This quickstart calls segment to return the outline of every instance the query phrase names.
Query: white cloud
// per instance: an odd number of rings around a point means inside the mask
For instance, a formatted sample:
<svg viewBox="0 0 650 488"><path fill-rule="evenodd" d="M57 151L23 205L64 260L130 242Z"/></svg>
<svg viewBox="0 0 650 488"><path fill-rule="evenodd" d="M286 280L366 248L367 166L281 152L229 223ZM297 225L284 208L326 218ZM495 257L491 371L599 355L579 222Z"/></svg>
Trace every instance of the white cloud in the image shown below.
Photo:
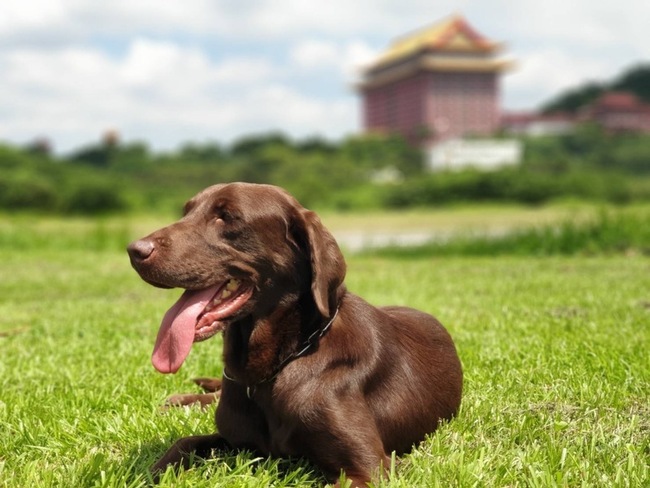
<svg viewBox="0 0 650 488"><path fill-rule="evenodd" d="M115 36L124 35L129 36L143 32L151 34L168 34L176 32L189 32L195 35L205 35L234 40L285 40L297 37L324 36L341 40L353 36L379 33L389 39L405 31L434 21L460 9L456 0L441 0L432 7L431 2L422 0L386 1L379 3L374 0L332 0L316 4L302 0L243 0L230 2L207 0L185 0L181 2L150 0L114 0L110 2L90 2L81 0L3 0L0 6L0 38L35 36L46 39L56 35L71 39L85 38L99 33ZM482 9L480 0L473 0L467 5L476 4Z"/></svg>
<svg viewBox="0 0 650 488"><path fill-rule="evenodd" d="M605 79L614 76L621 68L650 57L650 3L645 0L621 0L617 2L510 0L478 1L442 0L434 4L424 0L374 0L311 2L300 0L244 0L233 2L206 0L165 1L153 0L115 0L108 2L73 0L0 0L0 139L23 142L42 135L50 136L58 149L67 149L95 139L107 128L118 128L126 138L145 138L158 147L173 147L188 139L216 138L224 141L255 130L280 129L297 136L316 132L335 137L356 129L359 118L358 102L347 87L357 78L359 68L370 61L398 35L431 23L453 12L463 12L472 24L489 37L507 42L520 67L505 78L502 93L507 108L531 108L562 90L590 79Z"/></svg>
<svg viewBox="0 0 650 488"><path fill-rule="evenodd" d="M181 2L175 2L151 0L114 0L110 2L90 2L83 0L3 0L0 4L0 39L11 40L17 39L29 43L41 39L45 42L54 38L70 42L78 41L99 34L115 37L130 36L143 31L154 33L168 33L178 31L208 32L226 20L217 7L218 3L207 0L185 0Z"/></svg>
<svg viewBox="0 0 650 488"><path fill-rule="evenodd" d="M283 129L293 134L325 133L331 136L340 135L341 128L353 130L355 118L354 104L348 99L328 101L302 94L283 80L283 75L264 59L236 58L214 61L197 48L189 48L170 42L138 38L133 41L122 58L114 59L98 50L89 48L67 48L56 51L23 50L0 55L0 67L7 76L0 79L0 105L6 108L0 116L0 138L10 137L24 142L36 136L47 136L55 141L58 150L66 150L97 138L107 129L116 128L127 138L146 138L159 148L173 148L184 140L210 138L228 140L248 132L259 130Z"/></svg>
<svg viewBox="0 0 650 488"><path fill-rule="evenodd" d="M353 80L357 80L362 70L378 57L380 53L379 51L374 49L366 43L362 41L355 41L347 45L344 72L347 78Z"/></svg>
<svg viewBox="0 0 650 488"><path fill-rule="evenodd" d="M344 43L340 42L308 39L295 45L291 50L289 56L295 70L304 73L317 73L330 72L330 76L335 76L338 71L339 76L334 81L350 84L358 80L361 70L378 56L378 52L362 40L353 40Z"/></svg>
<svg viewBox="0 0 650 488"><path fill-rule="evenodd" d="M505 94L505 103L507 108L532 108L562 91L579 85L587 80L594 81L601 81L611 75L611 67L607 62L596 59L581 59L558 49L540 49L542 50L527 53L520 57L513 72L505 75L503 90Z"/></svg>
<svg viewBox="0 0 650 488"><path fill-rule="evenodd" d="M333 66L337 66L341 63L341 59L339 47L334 43L329 41L315 40L307 40L294 46L290 53L291 60L300 68L311 70L320 70Z"/></svg>
<svg viewBox="0 0 650 488"><path fill-rule="evenodd" d="M339 101L333 102L311 98L283 85L271 85L267 87L260 87L238 102L242 104L248 116L242 119L242 123L256 125L261 128L272 129L278 127L278 118L281 117L282 123L293 132L302 135L323 132L328 136L339 135L339 127L351 127L350 121L355 117L354 104L347 101Z"/></svg>
<svg viewBox="0 0 650 488"><path fill-rule="evenodd" d="M24 29L37 28L46 28L50 25L59 23L66 17L69 7L69 3L62 0L55 0L44 2L37 0L5 0L0 7L0 33L8 34L19 32Z"/></svg>

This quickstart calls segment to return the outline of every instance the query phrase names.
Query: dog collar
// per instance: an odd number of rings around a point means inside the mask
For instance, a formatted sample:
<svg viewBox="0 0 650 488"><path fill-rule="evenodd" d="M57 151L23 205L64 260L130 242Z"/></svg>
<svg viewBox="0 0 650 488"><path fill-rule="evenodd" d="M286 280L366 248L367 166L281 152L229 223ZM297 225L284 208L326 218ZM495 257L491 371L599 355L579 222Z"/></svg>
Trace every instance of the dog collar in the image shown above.
<svg viewBox="0 0 650 488"><path fill-rule="evenodd" d="M269 377L262 380L252 385L248 385L241 382L228 374L224 366L223 377L228 380L242 385L246 387L246 393L249 400L255 392L256 388L261 385L270 382L274 380L288 363L304 355L314 346L315 346L331 327L339 312L339 306L332 317L322 329L314 331L306 340L300 350L290 355L282 361L280 363L273 374Z"/></svg>

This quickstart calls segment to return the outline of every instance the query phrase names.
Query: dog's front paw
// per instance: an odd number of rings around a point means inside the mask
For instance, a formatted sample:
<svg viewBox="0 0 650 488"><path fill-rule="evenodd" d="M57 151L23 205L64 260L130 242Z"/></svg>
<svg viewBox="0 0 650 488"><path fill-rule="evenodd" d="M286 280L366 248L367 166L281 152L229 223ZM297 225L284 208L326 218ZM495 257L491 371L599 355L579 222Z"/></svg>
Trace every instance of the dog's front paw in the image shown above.
<svg viewBox="0 0 650 488"><path fill-rule="evenodd" d="M179 440L171 447L165 453L150 469L154 482L158 483L164 472L170 467L178 468L182 466L183 468L187 469L191 466L194 453L193 452L193 447L191 444L191 438L184 438Z"/></svg>
<svg viewBox="0 0 650 488"><path fill-rule="evenodd" d="M167 398L162 408L188 406L196 404L199 404L203 409L216 402L219 397L219 393L206 393L202 394L179 394L173 395Z"/></svg>
<svg viewBox="0 0 650 488"><path fill-rule="evenodd" d="M182 467L188 470L197 460L204 460L211 457L214 450L222 450L231 449L231 447L225 439L218 434L212 434L201 436L193 436L179 439L150 469L154 482L158 484L161 476L168 467Z"/></svg>
<svg viewBox="0 0 650 488"><path fill-rule="evenodd" d="M194 378L192 381L199 386L206 392L216 392L221 390L222 380L218 378L202 377Z"/></svg>

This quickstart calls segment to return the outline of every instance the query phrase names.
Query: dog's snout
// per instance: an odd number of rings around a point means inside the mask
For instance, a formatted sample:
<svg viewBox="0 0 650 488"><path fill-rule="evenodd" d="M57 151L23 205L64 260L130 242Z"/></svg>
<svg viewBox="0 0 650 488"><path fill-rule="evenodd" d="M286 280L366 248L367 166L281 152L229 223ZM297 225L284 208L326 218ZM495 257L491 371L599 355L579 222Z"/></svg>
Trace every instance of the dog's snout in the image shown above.
<svg viewBox="0 0 650 488"><path fill-rule="evenodd" d="M155 248L154 241L147 239L143 239L132 242L127 248L128 253L132 260L139 261L147 260L146 259L151 256Z"/></svg>

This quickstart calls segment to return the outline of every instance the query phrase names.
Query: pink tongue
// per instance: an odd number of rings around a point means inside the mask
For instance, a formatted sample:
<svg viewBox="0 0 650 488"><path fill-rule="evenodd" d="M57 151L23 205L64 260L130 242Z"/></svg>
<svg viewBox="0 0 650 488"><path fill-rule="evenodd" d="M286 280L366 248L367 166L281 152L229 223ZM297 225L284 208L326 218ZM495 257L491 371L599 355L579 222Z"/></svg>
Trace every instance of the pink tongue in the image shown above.
<svg viewBox="0 0 650 488"><path fill-rule="evenodd" d="M176 303L168 310L163 319L158 333L152 356L152 363L155 368L162 373L175 373L180 367L189 353L194 341L196 321L199 315L216 292L219 286L203 290L195 291L186 290Z"/></svg>

